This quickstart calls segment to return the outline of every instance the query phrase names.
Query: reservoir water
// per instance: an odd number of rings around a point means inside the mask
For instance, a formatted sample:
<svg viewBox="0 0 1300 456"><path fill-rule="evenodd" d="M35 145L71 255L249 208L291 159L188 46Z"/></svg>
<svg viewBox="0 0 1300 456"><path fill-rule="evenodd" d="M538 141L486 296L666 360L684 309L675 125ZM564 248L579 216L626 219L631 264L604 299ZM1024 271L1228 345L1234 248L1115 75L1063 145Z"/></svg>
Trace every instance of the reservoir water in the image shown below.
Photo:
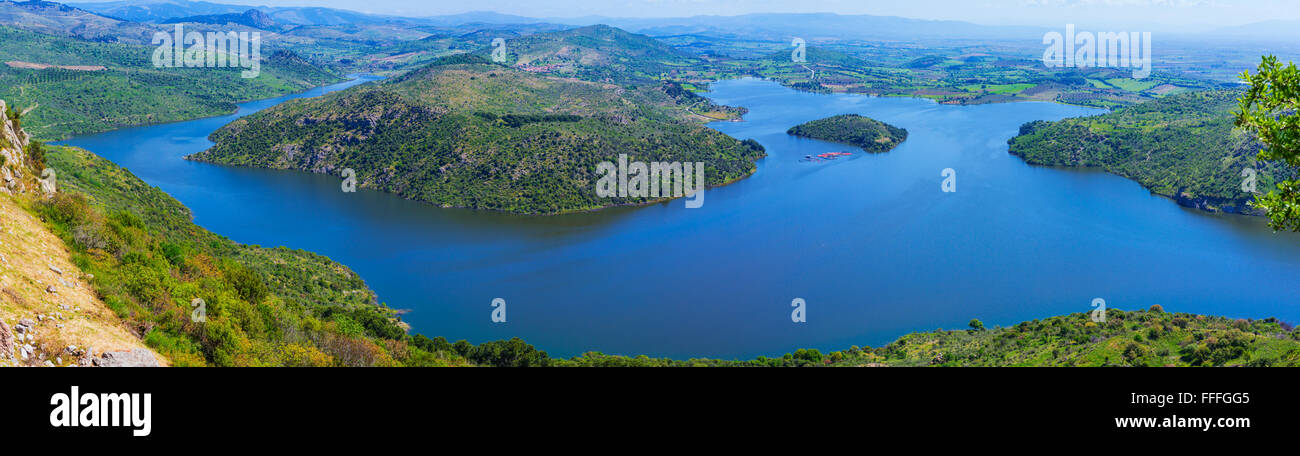
<svg viewBox="0 0 1300 456"><path fill-rule="evenodd" d="M745 358L780 355L798 348L836 350L855 345L879 346L909 331L964 328L973 317L990 326L1088 310L1094 297L1125 310L1160 304L1170 311L1300 321L1300 235L1271 233L1260 218L1208 214L1180 207L1126 179L1100 172L1028 166L1007 152L1007 141L1024 122L1096 114L1098 110L1050 103L1016 103L953 107L918 99L801 93L768 81L746 79L718 82L706 96L720 103L749 108L744 121L710 124L733 137L758 139L769 151L753 176L728 186L706 191L703 208L685 209L683 201L554 217L535 217L435 207L372 191L341 192L339 177L185 162L183 156L209 148L208 134L234 119L293 98L318 95L370 80L366 78L281 98L245 103L235 115L128 129L64 140L112 160L191 207L199 225L239 242L304 249L326 255L358 272L390 307L410 310L403 318L420 334L479 342L518 336L557 357L590 351L650 356ZM909 140L889 153L815 162L800 160L807 155L853 148L785 135L789 126L840 113L858 113L908 129ZM495 297L507 302L507 322L494 324L489 317ZM791 301L805 300L807 323L791 322ZM956 192L940 190L946 167L956 172Z"/></svg>

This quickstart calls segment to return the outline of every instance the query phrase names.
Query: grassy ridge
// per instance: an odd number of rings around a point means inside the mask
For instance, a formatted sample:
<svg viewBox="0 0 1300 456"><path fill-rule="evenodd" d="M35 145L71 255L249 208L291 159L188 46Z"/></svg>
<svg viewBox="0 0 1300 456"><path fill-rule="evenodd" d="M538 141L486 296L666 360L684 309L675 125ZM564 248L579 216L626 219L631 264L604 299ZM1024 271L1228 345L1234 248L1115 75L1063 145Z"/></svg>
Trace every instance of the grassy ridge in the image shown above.
<svg viewBox="0 0 1300 456"><path fill-rule="evenodd" d="M1028 164L1099 167L1109 172L1135 180L1154 193L1172 198L1184 205L1210 211L1254 214L1259 212L1247 204L1255 197L1242 189L1243 169L1250 168L1257 172L1257 191L1266 192L1286 176L1294 176L1296 171L1271 162L1255 161L1261 144L1248 134L1234 129L1232 111L1237 107L1236 100L1241 91L1220 90L1182 93L1097 116L1067 119L1057 122L1033 121L1021 127L1019 136L1009 140L1011 153L1022 157Z"/></svg>

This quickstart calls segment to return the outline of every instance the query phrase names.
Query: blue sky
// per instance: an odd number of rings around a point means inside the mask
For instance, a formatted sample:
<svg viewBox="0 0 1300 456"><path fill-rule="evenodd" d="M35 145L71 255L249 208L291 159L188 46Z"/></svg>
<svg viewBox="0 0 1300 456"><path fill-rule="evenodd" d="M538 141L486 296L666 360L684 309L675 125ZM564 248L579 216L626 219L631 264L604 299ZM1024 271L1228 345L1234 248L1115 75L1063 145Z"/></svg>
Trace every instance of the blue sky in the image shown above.
<svg viewBox="0 0 1300 456"><path fill-rule="evenodd" d="M489 11L535 17L571 17L593 15L625 17L677 17L697 15L731 15L764 12L826 12L899 16L924 19L955 19L984 24L1053 26L1066 23L1119 25L1163 29L1191 26L1202 28L1250 23L1276 19L1293 20L1300 19L1300 1L1292 0L476 0L468 1L428 0L208 0L218 3L282 6L322 6L374 13L420 16L451 14L472 11Z"/></svg>

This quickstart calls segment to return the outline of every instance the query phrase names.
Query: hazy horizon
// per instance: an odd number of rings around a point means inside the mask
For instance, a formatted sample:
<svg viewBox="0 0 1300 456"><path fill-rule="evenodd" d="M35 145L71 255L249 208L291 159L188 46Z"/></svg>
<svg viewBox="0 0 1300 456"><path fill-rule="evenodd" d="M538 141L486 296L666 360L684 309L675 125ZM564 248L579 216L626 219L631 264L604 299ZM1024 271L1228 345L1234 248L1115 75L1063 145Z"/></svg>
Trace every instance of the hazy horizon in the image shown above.
<svg viewBox="0 0 1300 456"><path fill-rule="evenodd" d="M1185 30L1189 27L1205 30L1267 21L1300 19L1300 9L1292 2L1281 0L1052 0L937 0L906 2L870 0L563 0L528 2L512 0L480 0L469 6L461 2L423 2L416 0L314 0L215 0L208 3L277 7L319 7L341 9L365 13L415 17L450 15L474 12L490 12L534 18L569 19L597 16L620 18L674 18L711 15L726 16L766 13L833 13L845 15L893 16L929 20L954 20L986 25L1024 25L1056 27L1066 23L1135 27L1151 30ZM119 2L123 0L83 0L64 3L92 3ZM134 3L172 3L168 0L130 0Z"/></svg>

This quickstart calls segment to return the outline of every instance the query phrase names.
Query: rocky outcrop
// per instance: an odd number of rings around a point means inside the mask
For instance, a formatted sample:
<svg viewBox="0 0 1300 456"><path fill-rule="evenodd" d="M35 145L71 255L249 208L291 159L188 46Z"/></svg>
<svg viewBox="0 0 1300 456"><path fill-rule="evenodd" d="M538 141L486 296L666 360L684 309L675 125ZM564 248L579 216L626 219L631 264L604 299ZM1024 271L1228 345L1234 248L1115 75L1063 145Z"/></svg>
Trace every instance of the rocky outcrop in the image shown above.
<svg viewBox="0 0 1300 456"><path fill-rule="evenodd" d="M142 348L138 348L130 351L125 351L107 352L92 361L93 365L99 367L159 367L159 363L150 351Z"/></svg>
<svg viewBox="0 0 1300 456"><path fill-rule="evenodd" d="M6 116L0 122L0 149L3 149L6 162L6 165L20 167L23 165L23 157L22 150L29 144L30 140L28 134ZM0 113L7 113L11 107L6 105L5 100L0 100Z"/></svg>
<svg viewBox="0 0 1300 456"><path fill-rule="evenodd" d="M1216 212L1260 216L1267 215L1266 211L1248 204L1241 204L1237 201L1218 198L1211 198L1203 196L1195 196L1187 191L1180 191L1175 193L1172 199L1180 205L1187 207L1209 212Z"/></svg>
<svg viewBox="0 0 1300 456"><path fill-rule="evenodd" d="M14 341L13 333L7 324L0 320L0 358L13 359Z"/></svg>
<svg viewBox="0 0 1300 456"><path fill-rule="evenodd" d="M23 180L25 165L25 149L31 141L27 133L22 130L18 121L11 120L8 115L10 108L4 101L0 99L0 158L3 162L0 166L0 177L3 181L0 190L9 193L25 191Z"/></svg>

